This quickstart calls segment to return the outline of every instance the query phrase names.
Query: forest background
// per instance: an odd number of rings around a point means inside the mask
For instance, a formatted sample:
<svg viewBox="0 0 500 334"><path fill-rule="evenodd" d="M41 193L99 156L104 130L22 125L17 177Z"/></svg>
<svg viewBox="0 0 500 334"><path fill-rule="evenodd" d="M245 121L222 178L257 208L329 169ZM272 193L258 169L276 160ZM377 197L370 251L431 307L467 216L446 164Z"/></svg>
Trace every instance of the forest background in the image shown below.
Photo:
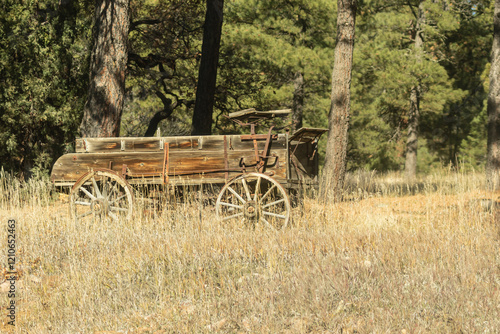
<svg viewBox="0 0 500 334"><path fill-rule="evenodd" d="M347 164L348 170L365 169L383 171L404 170L411 87L421 86L418 158L418 172L423 173L449 165L470 169L483 169L486 162L486 134L489 61L493 34L493 1L435 1L366 0L358 2L351 96L351 110ZM2 0L0 17L0 167L25 177L48 174L56 158L73 149L88 92L94 4L93 0ZM337 6L334 0L225 0L212 133L237 133L242 130L227 121L223 114L248 108L263 110L289 108L302 110L304 126L327 127L336 30ZM160 125L162 135L187 135L190 131L197 84L206 7L205 0L132 0L130 4L130 24L125 104L120 136L143 136L154 115L172 105L176 109ZM421 57L415 57L415 11L423 8Z"/></svg>

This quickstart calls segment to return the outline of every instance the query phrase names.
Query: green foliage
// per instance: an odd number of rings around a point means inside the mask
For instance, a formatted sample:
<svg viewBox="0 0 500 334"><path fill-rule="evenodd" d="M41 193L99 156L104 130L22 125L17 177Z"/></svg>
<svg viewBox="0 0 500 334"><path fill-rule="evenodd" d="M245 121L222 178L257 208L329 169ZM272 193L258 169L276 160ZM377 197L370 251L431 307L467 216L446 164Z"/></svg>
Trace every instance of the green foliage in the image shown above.
<svg viewBox="0 0 500 334"><path fill-rule="evenodd" d="M403 167L410 88L418 84L422 88L419 157L419 168L423 173L440 164L462 163L471 169L481 168L485 159L486 123L485 99L488 88L488 60L491 47L492 17L492 1L425 0L422 7L424 44L421 51L415 50L413 37L420 0L360 0L357 25L351 99L351 112L348 169L398 170ZM1 4L0 23L0 144L0 166L26 175L50 169L55 158L70 149L79 124L87 92L93 0L62 1L56 0L21 1L5 0ZM222 117L227 113L251 107L264 110L292 107L295 75L299 72L304 76L304 126L326 127L330 104L331 76L336 34L336 1L325 0L226 0L214 118L217 133L225 133L242 131ZM161 123L162 135L188 134L190 128L201 50L205 0L132 0L129 62L126 105L122 120L122 134L142 136L152 116L165 107L169 100L176 105L174 115Z"/></svg>
<svg viewBox="0 0 500 334"><path fill-rule="evenodd" d="M219 82L221 103L217 105L221 113L252 107L262 110L281 108L291 108L294 94L293 78L298 71L304 75L305 100L304 105L304 125L315 126L326 126L329 102L331 67L333 63L335 20L335 9L334 2L322 0L316 1L295 0L291 1L258 1L234 0L226 3L221 52Z"/></svg>
<svg viewBox="0 0 500 334"><path fill-rule="evenodd" d="M165 135L186 135L189 131L195 94L202 39L205 2L200 0L149 0L149 1L131 1L131 31L129 35L129 70L127 80L127 101L122 120L122 133L126 135L143 136L148 126L149 121L156 112L163 110L165 106L158 94L178 103L178 107L169 119L160 123L161 133Z"/></svg>
<svg viewBox="0 0 500 334"><path fill-rule="evenodd" d="M482 89L478 90L479 76L485 64L487 54L480 54L474 49L489 40L486 31L476 29L484 24L481 16L471 14L474 4L457 8L453 1L391 1L387 2L365 1L358 24L353 74L352 115L350 138L350 168L400 169L403 165L401 148L404 144L411 87L421 86L420 107L421 114L420 133L426 139L418 165L423 166L432 161L441 161L445 164L456 161L460 144L471 134L470 121L480 113L484 97ZM422 27L424 44L421 50L415 49L412 35L421 2L423 2L423 22ZM473 46L457 45L465 39L473 41ZM473 68L462 70L464 63ZM482 36L476 36L474 32L480 31Z"/></svg>
<svg viewBox="0 0 500 334"><path fill-rule="evenodd" d="M64 2L46 0L25 2L11 1L4 1L0 16L0 142L6 143L0 147L0 164L5 168L27 176L36 171L48 170L55 159L71 144L79 119L79 110L82 105L87 82L86 75L87 53L85 39L88 35L89 21L86 12L88 4L84 1Z"/></svg>

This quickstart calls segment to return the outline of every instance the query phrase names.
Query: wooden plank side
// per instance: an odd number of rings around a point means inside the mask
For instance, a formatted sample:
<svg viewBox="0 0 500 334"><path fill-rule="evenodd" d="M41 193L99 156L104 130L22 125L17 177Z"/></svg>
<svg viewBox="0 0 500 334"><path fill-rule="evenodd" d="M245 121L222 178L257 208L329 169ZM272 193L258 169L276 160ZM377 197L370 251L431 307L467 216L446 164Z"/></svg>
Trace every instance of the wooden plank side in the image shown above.
<svg viewBox="0 0 500 334"><path fill-rule="evenodd" d="M164 143L169 143L170 148L175 149L196 149L198 146L198 137L163 137L165 138L149 137L140 138L138 137L117 137L115 138L93 138L77 139L75 147L76 153L90 153L132 151L144 151L148 152L153 151L162 151Z"/></svg>
<svg viewBox="0 0 500 334"><path fill-rule="evenodd" d="M290 144L290 180L297 180L309 182L317 180L318 170L318 158L317 154L313 157L314 148L311 142L303 142L296 144ZM311 156L313 158L311 161Z"/></svg>
<svg viewBox="0 0 500 334"><path fill-rule="evenodd" d="M127 165L128 176L140 178L141 177L149 178L160 177L163 171L163 151L158 152L108 153L77 153L64 155L57 160L53 168L51 177L53 181L74 181L82 175L93 168L109 168L121 174L123 164ZM219 169L223 179L224 177L225 164L223 154L213 151L193 150L195 151L184 151L170 152L169 159L169 175L173 176L177 175L181 177L189 175L190 178L199 178L204 174L211 174ZM238 173L241 169L240 163L247 165L247 170L253 170L252 164L255 164L254 151L244 150L246 151L228 151L228 169ZM270 155L275 155L279 159L270 158L268 170L275 171L276 175L286 177L286 150L272 150Z"/></svg>
<svg viewBox="0 0 500 334"><path fill-rule="evenodd" d="M223 152L224 146L224 135L213 135L211 136L190 136L168 137L124 137L102 138L82 138L76 139L75 149L77 153L93 153L134 152L153 152L162 151L164 143L169 143L169 150L193 150L216 151ZM253 140L242 140L240 135L227 135L230 150L244 150L246 149L253 150ZM279 134L277 139L272 140L271 145L271 149L286 148L286 134ZM265 146L266 139L257 140L259 150L262 151Z"/></svg>

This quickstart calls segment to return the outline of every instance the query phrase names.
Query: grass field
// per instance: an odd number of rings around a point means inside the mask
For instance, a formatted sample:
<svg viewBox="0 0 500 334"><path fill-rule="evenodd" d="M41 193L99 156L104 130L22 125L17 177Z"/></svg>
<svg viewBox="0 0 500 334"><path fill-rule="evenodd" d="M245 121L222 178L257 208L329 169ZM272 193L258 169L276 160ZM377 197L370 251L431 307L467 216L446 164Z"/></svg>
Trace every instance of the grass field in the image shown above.
<svg viewBox="0 0 500 334"><path fill-rule="evenodd" d="M0 299L2 314L0 332L39 333L399 333L500 333L500 230L495 204L498 194L483 192L485 181L483 175L445 172L438 175L428 176L411 185L405 183L396 175L357 174L349 176L345 202L334 204L321 204L314 198L306 199L302 208L293 209L293 223L283 231L275 232L263 227L251 228L218 223L213 206L202 207L196 203L183 203L154 217L137 214L131 222L121 224L103 223L78 224L69 218L64 196L57 198L44 181L20 182L4 174L0 179L0 219L2 234L0 241L0 265L7 267L7 220L15 217L19 279L16 283L16 324L14 328L7 323L6 310L9 300L3 284Z"/></svg>

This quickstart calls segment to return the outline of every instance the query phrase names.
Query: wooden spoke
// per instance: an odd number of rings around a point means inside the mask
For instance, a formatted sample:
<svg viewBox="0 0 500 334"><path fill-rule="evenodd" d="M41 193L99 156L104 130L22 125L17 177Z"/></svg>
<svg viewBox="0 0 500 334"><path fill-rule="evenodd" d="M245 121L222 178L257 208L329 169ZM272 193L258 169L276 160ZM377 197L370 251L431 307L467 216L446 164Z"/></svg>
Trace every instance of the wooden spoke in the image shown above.
<svg viewBox="0 0 500 334"><path fill-rule="evenodd" d="M242 209L243 207L244 206L231 204L230 203L220 202L220 205L229 207L234 208Z"/></svg>
<svg viewBox="0 0 500 334"><path fill-rule="evenodd" d="M275 217L284 219L288 218L284 215L282 215L269 212L263 211L263 214L266 215Z"/></svg>
<svg viewBox="0 0 500 334"><path fill-rule="evenodd" d="M91 206L92 203L88 202L80 201L75 201L75 205L76 204L84 206Z"/></svg>
<svg viewBox="0 0 500 334"><path fill-rule="evenodd" d="M269 189L260 200L263 201L265 201L263 200L267 198L267 197L272 191L276 186L277 185L274 185L270 188Z"/></svg>
<svg viewBox="0 0 500 334"><path fill-rule="evenodd" d="M79 190L81 190L83 192L89 197L93 200L96 200L96 197L92 194L86 189L84 187L80 187Z"/></svg>
<svg viewBox="0 0 500 334"><path fill-rule="evenodd" d="M109 200L110 200L113 193L117 191L117 183L114 183L109 192L107 197L105 197Z"/></svg>
<svg viewBox="0 0 500 334"><path fill-rule="evenodd" d="M95 176L94 176L91 178L95 193L97 194L97 198L103 197L102 196L102 195L97 184L96 179L95 181Z"/></svg>
<svg viewBox="0 0 500 334"><path fill-rule="evenodd" d="M247 202L234 190L234 189L229 186L227 189L233 194L244 204Z"/></svg>
<svg viewBox="0 0 500 334"><path fill-rule="evenodd" d="M123 208L110 206L109 210L110 209L112 211L116 211L127 212L128 210L127 208Z"/></svg>
<svg viewBox="0 0 500 334"><path fill-rule="evenodd" d="M242 178L241 181L243 185L247 198L249 201L252 200L249 189L248 188L247 182L246 182L245 178Z"/></svg>
<svg viewBox="0 0 500 334"><path fill-rule="evenodd" d="M268 226L270 228L275 229L267 220L262 217L259 219L264 222L266 226Z"/></svg>
<svg viewBox="0 0 500 334"><path fill-rule="evenodd" d="M128 220L132 217L134 200L132 190L126 180L111 170L103 169L99 169L84 174L73 186L70 196L70 210L72 217L78 221L84 221L84 218L91 216L100 219L105 219L117 222Z"/></svg>
<svg viewBox="0 0 500 334"><path fill-rule="evenodd" d="M282 203L287 199L281 198L283 199L280 199L271 203L267 204L263 206L262 205L262 209L264 209L271 206L281 203Z"/></svg>
<svg viewBox="0 0 500 334"><path fill-rule="evenodd" d="M119 201L124 198L127 197L127 194L125 194L121 196L108 202L109 205L114 204L114 203Z"/></svg>
<svg viewBox="0 0 500 334"><path fill-rule="evenodd" d="M260 186L262 178L259 176L258 176L255 188L255 191L253 200L256 201L257 201L258 196L260 192Z"/></svg>
<svg viewBox="0 0 500 334"><path fill-rule="evenodd" d="M231 180L223 187L218 196L216 204L216 212L221 221L234 221L234 223L252 224L261 223L274 229L279 229L283 228L288 224L291 208L287 193L281 185L276 180L269 176L261 173L247 173L239 176Z"/></svg>
<svg viewBox="0 0 500 334"><path fill-rule="evenodd" d="M234 219L234 218L243 216L244 214L245 213L242 212L226 217L223 218L223 221Z"/></svg>

